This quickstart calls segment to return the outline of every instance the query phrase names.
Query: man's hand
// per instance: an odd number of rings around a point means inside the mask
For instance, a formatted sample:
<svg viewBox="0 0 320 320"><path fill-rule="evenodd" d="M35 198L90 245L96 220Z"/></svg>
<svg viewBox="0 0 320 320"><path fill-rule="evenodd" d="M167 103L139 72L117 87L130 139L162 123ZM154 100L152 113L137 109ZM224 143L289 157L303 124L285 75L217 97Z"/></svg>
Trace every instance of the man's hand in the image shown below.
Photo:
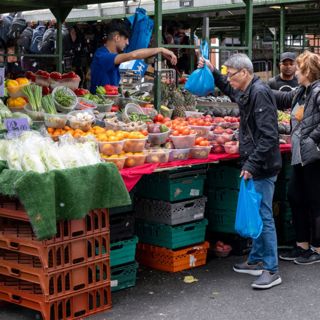
<svg viewBox="0 0 320 320"><path fill-rule="evenodd" d="M252 174L249 172L245 170L242 170L240 176L241 177L245 178L243 179L246 180L252 179Z"/></svg>
<svg viewBox="0 0 320 320"><path fill-rule="evenodd" d="M198 68L203 68L205 64L206 64L212 72L214 69L214 67L209 60L207 60L202 57L200 57L198 64Z"/></svg>
<svg viewBox="0 0 320 320"><path fill-rule="evenodd" d="M168 60L169 60L172 65L176 65L177 63L177 58L175 54L171 51L167 49L163 48L161 48L161 52L164 57Z"/></svg>

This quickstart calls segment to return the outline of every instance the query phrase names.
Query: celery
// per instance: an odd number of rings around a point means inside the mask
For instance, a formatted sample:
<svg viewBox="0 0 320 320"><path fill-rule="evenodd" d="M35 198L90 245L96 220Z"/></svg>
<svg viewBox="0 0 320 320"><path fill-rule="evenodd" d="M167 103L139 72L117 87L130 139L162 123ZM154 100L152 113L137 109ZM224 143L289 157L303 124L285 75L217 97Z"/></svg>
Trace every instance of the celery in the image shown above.
<svg viewBox="0 0 320 320"><path fill-rule="evenodd" d="M27 86L25 86L22 90L22 91L27 97L32 110L33 111L42 111L41 98L42 100L42 88L39 86L35 84L31 84Z"/></svg>

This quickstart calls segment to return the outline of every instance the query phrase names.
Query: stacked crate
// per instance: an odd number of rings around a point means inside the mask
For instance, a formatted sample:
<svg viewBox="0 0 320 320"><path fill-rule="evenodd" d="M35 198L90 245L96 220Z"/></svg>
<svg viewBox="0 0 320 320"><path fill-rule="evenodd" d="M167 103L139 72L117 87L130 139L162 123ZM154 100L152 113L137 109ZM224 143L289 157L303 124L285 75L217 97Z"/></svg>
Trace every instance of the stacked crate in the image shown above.
<svg viewBox="0 0 320 320"><path fill-rule="evenodd" d="M134 216L133 212L125 212L118 214L112 214L110 217L111 247L111 288L112 292L119 291L119 290L135 286L137 273L138 265L135 261L136 246L138 239L134 235Z"/></svg>
<svg viewBox="0 0 320 320"><path fill-rule="evenodd" d="M208 200L206 210L206 217L209 221L208 228L209 231L225 233L235 233L234 227L235 221L238 197L240 185L240 168L234 165L216 165L208 170L207 179L207 194Z"/></svg>
<svg viewBox="0 0 320 320"><path fill-rule="evenodd" d="M82 318L111 308L110 263L110 244L109 215L106 209L93 210L84 219L57 222L57 233L55 237L49 240L38 240L33 231L27 214L18 201L13 201L1 198L0 214L0 300L20 305L40 312L45 320L76 319Z"/></svg>
<svg viewBox="0 0 320 320"><path fill-rule="evenodd" d="M188 171L156 174L151 177L145 177L141 183L138 192L139 197L135 200L136 223L136 232L139 238L137 253L137 259L141 264L164 271L175 272L188 269L206 264L207 251L209 246L207 242L204 242L207 222L204 218L204 214L206 198L203 196L203 192L205 176L205 171L201 170Z"/></svg>

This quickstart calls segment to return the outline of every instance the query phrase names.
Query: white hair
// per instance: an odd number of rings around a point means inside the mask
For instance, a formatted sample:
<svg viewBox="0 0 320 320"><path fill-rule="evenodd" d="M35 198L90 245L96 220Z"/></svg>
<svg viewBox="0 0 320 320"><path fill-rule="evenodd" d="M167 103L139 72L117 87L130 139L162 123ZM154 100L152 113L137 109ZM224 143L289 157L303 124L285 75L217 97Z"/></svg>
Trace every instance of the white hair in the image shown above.
<svg viewBox="0 0 320 320"><path fill-rule="evenodd" d="M233 68L238 70L245 69L251 74L253 73L253 66L252 62L246 54L240 53L236 53L238 54L234 54L223 64L227 67Z"/></svg>

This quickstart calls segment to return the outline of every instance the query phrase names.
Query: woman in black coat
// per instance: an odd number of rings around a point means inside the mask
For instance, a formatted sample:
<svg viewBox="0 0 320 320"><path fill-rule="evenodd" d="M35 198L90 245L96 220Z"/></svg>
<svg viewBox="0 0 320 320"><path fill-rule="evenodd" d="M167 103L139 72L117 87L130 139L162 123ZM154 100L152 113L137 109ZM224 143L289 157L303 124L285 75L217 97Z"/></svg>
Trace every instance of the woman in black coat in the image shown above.
<svg viewBox="0 0 320 320"><path fill-rule="evenodd" d="M291 207L294 225L296 233L296 247L291 251L280 255L280 258L284 260L293 261L297 264L304 265L320 262L320 196L319 192L320 188L320 56L305 50L305 52L296 58L297 65L296 75L300 85L297 90L290 92L280 92L274 91L279 109L291 107L291 122L292 130L291 134L292 154L292 173L289 184L288 193L288 199Z"/></svg>

